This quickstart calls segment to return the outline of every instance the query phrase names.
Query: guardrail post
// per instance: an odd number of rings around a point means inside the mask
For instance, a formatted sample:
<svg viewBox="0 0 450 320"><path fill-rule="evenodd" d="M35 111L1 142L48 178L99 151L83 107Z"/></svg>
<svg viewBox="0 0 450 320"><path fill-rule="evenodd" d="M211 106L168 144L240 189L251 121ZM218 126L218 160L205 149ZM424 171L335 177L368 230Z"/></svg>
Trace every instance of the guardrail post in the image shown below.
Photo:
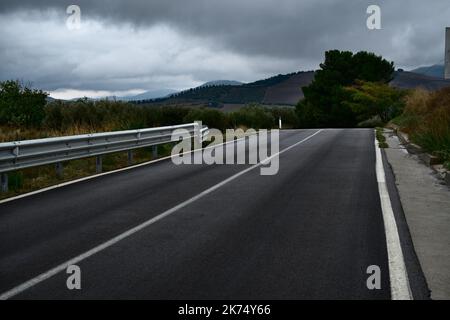
<svg viewBox="0 0 450 320"><path fill-rule="evenodd" d="M152 158L154 159L158 157L158 146L156 145L154 146L152 146Z"/></svg>
<svg viewBox="0 0 450 320"><path fill-rule="evenodd" d="M56 174L58 178L63 178L63 164L60 162L59 162L55 164Z"/></svg>
<svg viewBox="0 0 450 320"><path fill-rule="evenodd" d="M128 165L132 165L133 163L133 150L129 150L128 153Z"/></svg>
<svg viewBox="0 0 450 320"><path fill-rule="evenodd" d="M8 192L8 174L6 173L1 173L0 176L1 176L0 181L1 179L1 191L4 192Z"/></svg>
<svg viewBox="0 0 450 320"><path fill-rule="evenodd" d="M96 159L96 173L102 173L102 156L97 156Z"/></svg>

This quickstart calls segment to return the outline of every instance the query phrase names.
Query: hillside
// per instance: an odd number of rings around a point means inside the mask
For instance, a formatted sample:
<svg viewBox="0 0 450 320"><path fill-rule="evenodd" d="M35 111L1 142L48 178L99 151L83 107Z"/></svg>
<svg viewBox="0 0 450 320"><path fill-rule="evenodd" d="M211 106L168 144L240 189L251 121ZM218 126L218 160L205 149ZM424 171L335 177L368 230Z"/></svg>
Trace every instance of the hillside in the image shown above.
<svg viewBox="0 0 450 320"><path fill-rule="evenodd" d="M267 88L263 101L264 104L276 104L295 105L299 100L303 99L303 92L301 88L310 84L314 78L314 72L304 72L302 73L298 73L292 76L286 80L274 85Z"/></svg>
<svg viewBox="0 0 450 320"><path fill-rule="evenodd" d="M214 81L195 88L176 93L164 98L156 99L143 99L135 103L154 104L185 105L206 105L216 107L225 107L228 109L233 109L251 103L257 103L265 105L294 106L299 100L303 99L302 87L307 86L313 81L315 72L313 71L307 71L275 76L250 83L234 85L232 81ZM450 85L450 80L446 80L417 73L405 71L396 71L390 85L398 88L407 89L419 87L434 91Z"/></svg>
<svg viewBox="0 0 450 320"><path fill-rule="evenodd" d="M199 87L216 86L234 86L232 85L238 86L243 84L242 82L231 80L215 80L213 81L209 81L199 86Z"/></svg>
<svg viewBox="0 0 450 320"><path fill-rule="evenodd" d="M411 72L420 74L424 75L441 79L443 79L444 75L444 65L440 65L436 64L436 65L422 67L411 70Z"/></svg>
<svg viewBox="0 0 450 320"><path fill-rule="evenodd" d="M301 87L309 84L312 81L314 74L313 70L308 72L299 72L282 75L282 74L265 79L249 83L237 85L222 84L216 85L205 85L178 93L164 99L149 100L140 102L149 104L154 103L165 103L169 104L190 103L195 102L218 106L226 104L242 104L255 103L279 105L295 105L303 96Z"/></svg>
<svg viewBox="0 0 450 320"><path fill-rule="evenodd" d="M394 79L391 81L390 85L397 88L408 89L420 87L429 90L433 91L438 90L444 87L450 86L450 80L445 80L441 78L438 78L412 72L402 71L403 72L397 71L394 76Z"/></svg>
<svg viewBox="0 0 450 320"><path fill-rule="evenodd" d="M157 90L147 91L141 94L140 94L132 96L119 97L115 99L120 100L129 101L134 100L140 100L153 99L162 98L174 93L178 92L177 91L170 89L160 89L162 90Z"/></svg>

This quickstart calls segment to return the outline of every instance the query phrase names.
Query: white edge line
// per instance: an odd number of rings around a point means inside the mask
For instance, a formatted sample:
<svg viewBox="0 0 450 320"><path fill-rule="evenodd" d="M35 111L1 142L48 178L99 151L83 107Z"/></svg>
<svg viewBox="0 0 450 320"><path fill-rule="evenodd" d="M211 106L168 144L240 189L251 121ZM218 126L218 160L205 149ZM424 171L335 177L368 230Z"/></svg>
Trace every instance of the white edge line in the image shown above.
<svg viewBox="0 0 450 320"><path fill-rule="evenodd" d="M271 159L278 156L304 142L308 140L322 131L322 128L314 133L290 146L269 157L250 167L239 172L217 184L207 189L195 196L175 206L152 218L136 226L97 246L39 275L5 292L0 295L0 300L6 300L34 286L39 283L48 279L64 270L69 266L78 263L87 258L111 246L120 241L145 228L184 207L197 200L214 191L244 174L262 165ZM230 143L238 141L238 140L228 142Z"/></svg>
<svg viewBox="0 0 450 320"><path fill-rule="evenodd" d="M387 249L390 280L391 296L392 300L413 300L403 254L401 246L396 222L393 211L387 186L385 173L383 165L383 158L375 136L376 164L376 174L383 218L385 230Z"/></svg>
<svg viewBox="0 0 450 320"><path fill-rule="evenodd" d="M27 197L44 192L76 183L92 179L99 177L116 173L133 169L151 164L169 159L175 156L170 155L165 157L160 158L148 161L142 163L121 168L97 174L92 175L61 183L46 187L41 189L18 195L13 197L7 198L0 200L0 204L1 204ZM199 149L192 150L179 154L183 155L191 153L218 147L224 145L231 143L235 143L247 138L252 135L250 135L237 139L233 141L229 141Z"/></svg>

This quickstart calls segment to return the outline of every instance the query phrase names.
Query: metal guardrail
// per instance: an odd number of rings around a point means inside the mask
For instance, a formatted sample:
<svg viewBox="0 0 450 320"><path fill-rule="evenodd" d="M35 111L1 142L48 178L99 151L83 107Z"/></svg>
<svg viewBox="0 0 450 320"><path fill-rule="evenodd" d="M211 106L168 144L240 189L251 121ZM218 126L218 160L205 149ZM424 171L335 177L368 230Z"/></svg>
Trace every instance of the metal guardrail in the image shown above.
<svg viewBox="0 0 450 320"><path fill-rule="evenodd" d="M153 146L153 156L157 156L157 145L172 142L171 139L172 132L177 129L187 129L190 133L192 137L200 137L202 142L210 130L206 127L200 128L197 122L186 124L144 129L99 133L69 136L39 139L0 143L0 164L1 186L2 191L7 191L8 183L7 172L31 167L49 164L56 163L57 174L62 175L62 167L61 162L71 160L97 156L96 166L97 172L101 172L102 168L102 160L101 156L105 154L123 151L128 151L128 161L132 164L132 150L139 148Z"/></svg>

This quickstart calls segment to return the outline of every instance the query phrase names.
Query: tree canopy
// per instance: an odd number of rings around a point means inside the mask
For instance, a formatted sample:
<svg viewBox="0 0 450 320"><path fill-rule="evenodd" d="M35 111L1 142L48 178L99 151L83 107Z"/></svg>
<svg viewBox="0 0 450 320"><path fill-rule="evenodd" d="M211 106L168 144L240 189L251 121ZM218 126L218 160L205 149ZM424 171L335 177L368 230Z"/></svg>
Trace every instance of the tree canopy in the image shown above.
<svg viewBox="0 0 450 320"><path fill-rule="evenodd" d="M343 104L349 107L356 115L358 121L362 121L372 117L377 116L384 122L387 122L400 114L403 107L403 100L404 92L397 89L393 88L386 84L377 82L358 81L355 86L346 87L345 91L351 95L348 100L343 102Z"/></svg>
<svg viewBox="0 0 450 320"><path fill-rule="evenodd" d="M44 118L44 108L46 104L47 93L46 93L41 90L32 89L18 81L8 80L9 81L0 82L0 124L6 124L32 126L39 126Z"/></svg>
<svg viewBox="0 0 450 320"><path fill-rule="evenodd" d="M369 52L362 51L355 54L349 51L330 50L325 53L325 61L320 65L320 69L316 73L313 82L308 86L303 88L305 98L297 106L297 110L301 126L306 127L352 127L356 125L358 118L348 104L344 103L349 97L350 93L343 88L356 84L357 80L386 83L392 80L394 69L393 63L386 60L381 57Z"/></svg>

